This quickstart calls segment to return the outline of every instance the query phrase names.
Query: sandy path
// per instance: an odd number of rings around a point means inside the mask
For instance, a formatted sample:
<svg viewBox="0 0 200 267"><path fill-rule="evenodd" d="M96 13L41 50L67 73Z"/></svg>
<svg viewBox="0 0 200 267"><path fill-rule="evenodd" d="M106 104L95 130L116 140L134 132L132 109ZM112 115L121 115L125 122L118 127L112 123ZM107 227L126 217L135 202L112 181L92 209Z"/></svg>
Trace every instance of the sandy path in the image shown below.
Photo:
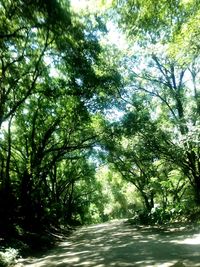
<svg viewBox="0 0 200 267"><path fill-rule="evenodd" d="M121 267L134 266L147 267L154 266L165 267L172 266L180 260L184 265L176 265L179 267L185 266L192 267L200 266L200 234L192 234L187 231L175 232L177 231L161 232L148 227L144 228L138 228L127 224L122 221L113 221L115 222L106 223L82 228L77 231L70 237L65 242L61 242L57 247L50 251L41 258L26 259L21 261L25 267L51 267L55 266L60 267L84 267L105 267L116 266Z"/></svg>

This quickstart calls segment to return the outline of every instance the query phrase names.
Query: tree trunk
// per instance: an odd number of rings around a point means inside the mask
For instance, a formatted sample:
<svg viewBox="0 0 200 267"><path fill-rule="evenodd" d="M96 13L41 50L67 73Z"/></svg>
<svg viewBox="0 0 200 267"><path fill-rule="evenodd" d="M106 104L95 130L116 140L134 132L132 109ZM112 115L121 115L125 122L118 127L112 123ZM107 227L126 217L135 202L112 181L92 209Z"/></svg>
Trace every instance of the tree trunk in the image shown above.
<svg viewBox="0 0 200 267"><path fill-rule="evenodd" d="M34 222L34 217L33 200L31 195L32 193L32 175L26 170L25 170L21 179L21 186L20 191L21 189L20 196L20 206L21 204L20 216L22 219L22 223L25 229L30 230L34 229L33 228Z"/></svg>
<svg viewBox="0 0 200 267"><path fill-rule="evenodd" d="M146 193L145 194L142 190L141 195L144 201L145 206L148 212L151 212L151 208L152 209L154 205L154 201L153 194L150 194L150 198Z"/></svg>

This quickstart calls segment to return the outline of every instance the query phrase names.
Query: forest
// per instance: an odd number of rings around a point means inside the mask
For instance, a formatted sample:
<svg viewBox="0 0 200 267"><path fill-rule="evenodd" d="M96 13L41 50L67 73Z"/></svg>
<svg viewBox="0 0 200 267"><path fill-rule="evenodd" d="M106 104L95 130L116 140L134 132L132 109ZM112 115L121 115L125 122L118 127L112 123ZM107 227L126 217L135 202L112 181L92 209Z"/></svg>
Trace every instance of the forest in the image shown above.
<svg viewBox="0 0 200 267"><path fill-rule="evenodd" d="M86 8L80 9L68 0L0 0L0 241L0 245L5 246L9 245L25 249L29 245L28 240L32 240L44 233L67 227L103 222L118 218L130 218L134 223L149 224L162 224L176 221L191 222L200 220L200 62L200 30L199 26L200 14L200 2L196 0L136 0L88 1Z"/></svg>

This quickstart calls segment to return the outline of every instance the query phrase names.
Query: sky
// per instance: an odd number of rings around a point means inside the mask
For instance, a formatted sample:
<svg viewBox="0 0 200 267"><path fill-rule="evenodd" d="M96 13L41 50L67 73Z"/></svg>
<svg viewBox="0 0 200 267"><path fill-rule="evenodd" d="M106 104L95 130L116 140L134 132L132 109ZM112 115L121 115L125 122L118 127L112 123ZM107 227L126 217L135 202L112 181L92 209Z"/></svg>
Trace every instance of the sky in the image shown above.
<svg viewBox="0 0 200 267"><path fill-rule="evenodd" d="M79 9L77 10L85 9L90 6L91 6L91 0L71 0L70 3L71 1L71 5L75 10Z"/></svg>
<svg viewBox="0 0 200 267"><path fill-rule="evenodd" d="M71 5L73 9L77 12L80 12L84 10L88 10L95 13L96 12L101 11L106 8L107 8L111 5L112 1L113 0L107 0L103 2L105 2L103 6L101 0L71 0ZM127 49L128 47L125 37L119 30L115 24L110 20L111 21L108 21L106 25L108 32L106 38L104 39L104 43L106 43L117 46L118 49Z"/></svg>
<svg viewBox="0 0 200 267"><path fill-rule="evenodd" d="M100 8L101 10L107 8L112 5L112 0L108 0L104 1L100 0L70 0L71 4L72 7L76 10L80 10L88 8L91 11L98 11Z"/></svg>

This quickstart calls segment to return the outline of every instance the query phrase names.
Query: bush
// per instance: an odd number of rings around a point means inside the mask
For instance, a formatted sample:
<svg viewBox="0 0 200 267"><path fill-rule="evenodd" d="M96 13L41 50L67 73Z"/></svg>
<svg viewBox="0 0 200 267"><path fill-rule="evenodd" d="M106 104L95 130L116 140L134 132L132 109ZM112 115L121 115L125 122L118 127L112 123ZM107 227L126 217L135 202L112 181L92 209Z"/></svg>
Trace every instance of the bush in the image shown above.
<svg viewBox="0 0 200 267"><path fill-rule="evenodd" d="M0 267L5 267L10 266L14 264L18 256L18 250L11 248L6 248L4 252L0 252Z"/></svg>
<svg viewBox="0 0 200 267"><path fill-rule="evenodd" d="M170 221L171 217L171 212L167 210L165 210L159 207L155 207L157 208L153 208L151 212L150 212L146 210L140 210L136 211L134 217L131 218L131 222L135 224L151 225L154 224L163 224Z"/></svg>

